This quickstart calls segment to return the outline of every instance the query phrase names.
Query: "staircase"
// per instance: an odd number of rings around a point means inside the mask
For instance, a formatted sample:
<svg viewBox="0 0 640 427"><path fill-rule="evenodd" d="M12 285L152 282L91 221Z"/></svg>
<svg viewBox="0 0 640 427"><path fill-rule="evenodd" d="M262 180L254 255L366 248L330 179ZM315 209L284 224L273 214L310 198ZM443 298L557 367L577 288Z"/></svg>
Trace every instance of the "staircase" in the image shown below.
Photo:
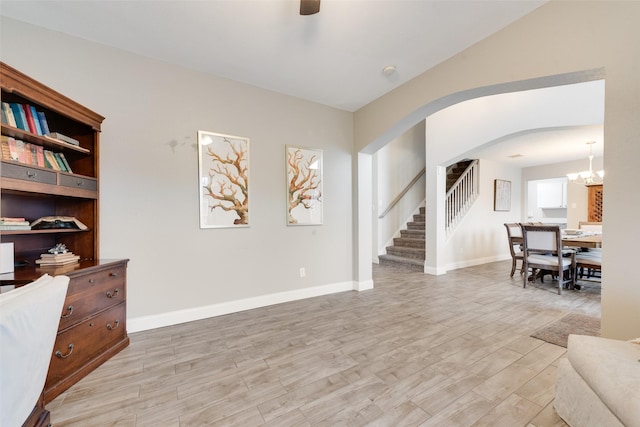
<svg viewBox="0 0 640 427"><path fill-rule="evenodd" d="M380 265L395 266L401 267L407 270L424 272L425 248L425 208L421 207L418 214L413 215L413 221L407 222L407 229L400 231L401 237L393 239L393 246L388 246L386 249L387 254L378 256Z"/></svg>
<svg viewBox="0 0 640 427"><path fill-rule="evenodd" d="M393 245L386 247L386 254L378 256L380 265L397 266L407 270L424 272L425 255L425 208L421 207L418 214L413 215L413 221L408 222L406 230L400 230L400 238L393 238ZM447 229L466 212L467 207L475 200L475 193L473 182L468 182L468 178L462 175L469 174L468 167L478 167L471 165L478 162L474 160L464 160L447 167L446 188L448 194L456 190L453 186L460 184L460 180L464 179L464 186L468 194L464 194L459 200L454 203L447 202L447 216L451 215L452 221L447 221Z"/></svg>
<svg viewBox="0 0 640 427"><path fill-rule="evenodd" d="M459 162L458 162L447 167L446 174L446 192L448 192L466 170L473 161L474 160L464 160Z"/></svg>

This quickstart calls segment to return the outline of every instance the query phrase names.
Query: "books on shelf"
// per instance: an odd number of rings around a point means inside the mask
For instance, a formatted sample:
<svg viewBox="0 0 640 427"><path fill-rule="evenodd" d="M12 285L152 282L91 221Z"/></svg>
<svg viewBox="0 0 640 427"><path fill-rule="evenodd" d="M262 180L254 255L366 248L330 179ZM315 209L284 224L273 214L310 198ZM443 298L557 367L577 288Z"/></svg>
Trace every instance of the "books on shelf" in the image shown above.
<svg viewBox="0 0 640 427"><path fill-rule="evenodd" d="M37 130L30 106L26 104L21 104L21 107L24 112L25 117L26 117L28 128L29 131L34 134L38 134Z"/></svg>
<svg viewBox="0 0 640 427"><path fill-rule="evenodd" d="M25 164L30 165L57 170L59 171L73 173L71 166L64 153L56 152L44 149L42 146L22 141L2 134L0 142L2 160L14 161Z"/></svg>
<svg viewBox="0 0 640 427"><path fill-rule="evenodd" d="M22 222L26 221L26 218L22 217L0 217L0 221L11 222Z"/></svg>
<svg viewBox="0 0 640 427"><path fill-rule="evenodd" d="M42 217L32 222L31 225L32 229L71 229L86 230L89 228L87 226L75 217L67 216L45 216L47 217Z"/></svg>
<svg viewBox="0 0 640 427"><path fill-rule="evenodd" d="M29 131L28 130L28 125L24 122L26 122L26 117L24 117L24 112L21 107L20 104L14 103L9 103L9 104L14 116L16 124L16 128Z"/></svg>
<svg viewBox="0 0 640 427"><path fill-rule="evenodd" d="M55 153L56 159L63 168L65 172L73 173L73 172L64 154L65 153Z"/></svg>
<svg viewBox="0 0 640 427"><path fill-rule="evenodd" d="M13 111L10 106L8 102L2 102L1 106L4 113L6 117L7 122L6 124L13 127L17 127Z"/></svg>
<svg viewBox="0 0 640 427"><path fill-rule="evenodd" d="M5 231L27 230L32 230L28 221L23 221L25 222L0 222L0 230Z"/></svg>
<svg viewBox="0 0 640 427"><path fill-rule="evenodd" d="M9 144L9 137L2 135L2 137L0 143L2 155L2 159L5 160L13 160L13 161L17 160L17 158L13 158L13 156L11 152L11 148Z"/></svg>
<svg viewBox="0 0 640 427"><path fill-rule="evenodd" d="M47 168L50 168L55 170L60 171L62 170L56 159L56 158L53 152L45 149L44 152L45 164Z"/></svg>
<svg viewBox="0 0 640 427"><path fill-rule="evenodd" d="M4 224L0 224L0 231L16 231L27 230L31 230L31 227L28 225L22 225Z"/></svg>
<svg viewBox="0 0 640 427"><path fill-rule="evenodd" d="M58 132L50 132L49 136L54 139L70 144L77 146L79 146L80 145L79 140L76 139L65 135Z"/></svg>
<svg viewBox="0 0 640 427"><path fill-rule="evenodd" d="M22 217L0 217L0 230L6 231L19 230L29 230L31 229L29 221Z"/></svg>
<svg viewBox="0 0 640 427"><path fill-rule="evenodd" d="M33 120L35 127L36 132L37 134L42 136L43 134L42 129L38 115L37 111L36 110L34 106L29 105L24 107L30 109L31 116Z"/></svg>
<svg viewBox="0 0 640 427"><path fill-rule="evenodd" d="M50 134L50 130L49 129L47 120L45 115L44 112L38 111L37 113L38 117L41 127L42 131L42 135L47 136L51 135Z"/></svg>
<svg viewBox="0 0 640 427"><path fill-rule="evenodd" d="M78 255L74 255L71 251L59 254L53 254L49 253L41 254L39 259L35 261L37 265L44 266L59 266L79 262L80 257Z"/></svg>

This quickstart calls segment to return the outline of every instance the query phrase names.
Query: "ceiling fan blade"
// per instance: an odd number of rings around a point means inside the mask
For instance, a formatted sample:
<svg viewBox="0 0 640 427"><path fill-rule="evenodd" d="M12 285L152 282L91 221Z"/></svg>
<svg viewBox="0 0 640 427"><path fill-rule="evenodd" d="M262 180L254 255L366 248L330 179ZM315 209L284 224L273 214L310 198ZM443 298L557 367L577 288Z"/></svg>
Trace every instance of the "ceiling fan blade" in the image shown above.
<svg viewBox="0 0 640 427"><path fill-rule="evenodd" d="M300 0L300 15L310 15L318 13L320 9L320 0Z"/></svg>

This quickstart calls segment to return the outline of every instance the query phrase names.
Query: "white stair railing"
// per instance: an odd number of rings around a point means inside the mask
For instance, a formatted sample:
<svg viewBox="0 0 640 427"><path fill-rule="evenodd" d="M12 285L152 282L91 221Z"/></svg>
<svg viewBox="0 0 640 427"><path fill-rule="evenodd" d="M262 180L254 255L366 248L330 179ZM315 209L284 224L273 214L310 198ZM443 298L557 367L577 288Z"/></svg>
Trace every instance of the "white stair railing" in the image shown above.
<svg viewBox="0 0 640 427"><path fill-rule="evenodd" d="M478 196L479 192L479 160L474 160L446 194L445 219L445 226L447 235L455 229L455 227L464 216Z"/></svg>

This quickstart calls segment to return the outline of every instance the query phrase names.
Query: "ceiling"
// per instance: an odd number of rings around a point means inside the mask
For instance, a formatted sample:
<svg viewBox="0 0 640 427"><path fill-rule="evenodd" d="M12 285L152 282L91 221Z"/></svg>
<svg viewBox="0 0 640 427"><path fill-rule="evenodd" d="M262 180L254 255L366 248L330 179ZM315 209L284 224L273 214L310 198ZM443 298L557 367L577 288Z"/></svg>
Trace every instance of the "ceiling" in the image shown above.
<svg viewBox="0 0 640 427"><path fill-rule="evenodd" d="M349 111L354 111L513 22L543 4L545 0L322 0L320 13L308 16L299 15L299 0L126 0L122 1L70 0L1 0L0 14L8 17L142 55ZM388 77L383 74L383 67L394 65L397 70Z"/></svg>
<svg viewBox="0 0 640 427"><path fill-rule="evenodd" d="M352 112L503 28L544 4L548 0L322 0L320 14L300 17L298 0L37 0L1 0L0 15L148 57ZM526 144L536 135L514 135L492 146L488 153L498 159L526 148L510 148L506 142ZM536 159L528 157L529 164L545 161L544 154ZM395 71L387 75L382 70L388 66L395 66ZM584 146L579 146L580 155L585 155ZM573 161L578 155L575 151L570 156ZM560 140L555 138L556 148Z"/></svg>

